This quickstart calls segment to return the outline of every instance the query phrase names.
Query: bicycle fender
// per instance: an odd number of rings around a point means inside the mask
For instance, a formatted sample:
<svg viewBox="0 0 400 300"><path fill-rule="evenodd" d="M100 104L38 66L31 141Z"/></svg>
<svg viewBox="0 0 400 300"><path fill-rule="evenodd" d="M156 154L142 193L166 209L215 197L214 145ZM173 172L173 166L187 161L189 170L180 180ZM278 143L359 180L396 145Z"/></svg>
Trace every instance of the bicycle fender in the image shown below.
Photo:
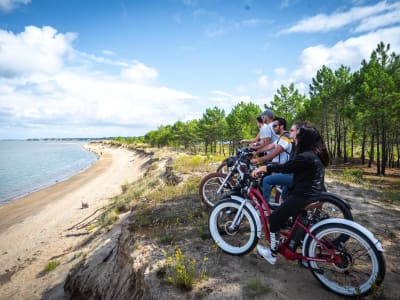
<svg viewBox="0 0 400 300"><path fill-rule="evenodd" d="M259 239L261 237L262 227L263 229L260 219L260 217L257 211L253 205L251 204L250 200L246 199L236 195L232 195L231 198L232 199L236 200L242 203L243 203L244 200L246 202L245 205L249 210L253 216L255 220L257 227L257 235Z"/></svg>
<svg viewBox="0 0 400 300"><path fill-rule="evenodd" d="M322 192L319 197L322 198L333 198L342 202L346 205L346 207L350 209L351 210L352 208L349 202L345 200L339 196L333 193L329 192Z"/></svg>
<svg viewBox="0 0 400 300"><path fill-rule="evenodd" d="M366 228L358 223L346 219L336 218L329 218L315 224L311 227L310 232L313 232L322 226L328 224L344 224L354 228L358 230L366 236L376 247L378 251L383 252L384 252L382 245L379 241L379 240L375 238L372 232L371 232ZM303 241L303 245L302 252L304 256L306 255L305 250L306 252L305 245L307 245L308 239L312 239L312 237L307 233Z"/></svg>

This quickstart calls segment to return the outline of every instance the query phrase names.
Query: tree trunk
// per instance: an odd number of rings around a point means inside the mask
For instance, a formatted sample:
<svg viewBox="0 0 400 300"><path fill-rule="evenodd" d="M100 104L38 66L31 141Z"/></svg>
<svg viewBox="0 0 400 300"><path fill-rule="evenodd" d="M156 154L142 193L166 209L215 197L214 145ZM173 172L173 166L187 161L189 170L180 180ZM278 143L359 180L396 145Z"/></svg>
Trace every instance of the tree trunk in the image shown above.
<svg viewBox="0 0 400 300"><path fill-rule="evenodd" d="M355 136L354 130L351 135L351 158L354 158L354 134Z"/></svg>
<svg viewBox="0 0 400 300"><path fill-rule="evenodd" d="M335 114L335 139L336 137L335 146L335 151L338 158L340 158L342 157L341 148L341 129L340 122L341 122L337 112Z"/></svg>
<svg viewBox="0 0 400 300"><path fill-rule="evenodd" d="M330 154L331 157L334 158L332 148L332 143L331 138L329 134L329 128L328 124L327 115L325 115L325 117L323 121L323 126L325 133L325 140L327 143L327 149Z"/></svg>
<svg viewBox="0 0 400 300"><path fill-rule="evenodd" d="M373 133L371 137L370 151L369 156L370 156L369 159L368 167L371 168L373 162L374 156L374 142L375 136Z"/></svg>
<svg viewBox="0 0 400 300"><path fill-rule="evenodd" d="M393 146L392 144L387 147L388 151L388 156L387 154L388 160L388 167L390 168L394 168L394 144Z"/></svg>
<svg viewBox="0 0 400 300"><path fill-rule="evenodd" d="M365 158L366 142L366 136L367 138L366 130L365 126L363 127L362 140L361 157L361 162L363 166L365 163Z"/></svg>
<svg viewBox="0 0 400 300"><path fill-rule="evenodd" d="M382 143L382 156L381 173L383 175L385 175L386 165L387 165L388 153L387 149L386 132L385 127L382 123L381 135L382 135L381 145Z"/></svg>
<svg viewBox="0 0 400 300"><path fill-rule="evenodd" d="M344 163L347 163L348 159L347 154L347 127L345 126L344 125L343 141L343 147L344 159Z"/></svg>
<svg viewBox="0 0 400 300"><path fill-rule="evenodd" d="M377 167L376 172L377 170L376 174L379 175L381 174L381 161L380 144L380 136L379 125L377 121L378 120L375 120L376 132L376 142L377 148L376 163Z"/></svg>

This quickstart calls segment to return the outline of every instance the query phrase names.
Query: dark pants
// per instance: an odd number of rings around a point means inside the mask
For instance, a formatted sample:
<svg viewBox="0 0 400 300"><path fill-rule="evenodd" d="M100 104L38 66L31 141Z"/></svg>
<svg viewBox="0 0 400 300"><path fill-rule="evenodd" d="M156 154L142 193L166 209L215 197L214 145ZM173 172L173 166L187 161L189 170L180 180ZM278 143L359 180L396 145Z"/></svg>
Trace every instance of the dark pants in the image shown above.
<svg viewBox="0 0 400 300"><path fill-rule="evenodd" d="M311 196L299 195L294 194L290 194L285 202L282 203L277 209L273 211L269 219L270 231L276 233L280 231L280 228L288 219L291 215L294 219L301 211L301 210L314 201Z"/></svg>

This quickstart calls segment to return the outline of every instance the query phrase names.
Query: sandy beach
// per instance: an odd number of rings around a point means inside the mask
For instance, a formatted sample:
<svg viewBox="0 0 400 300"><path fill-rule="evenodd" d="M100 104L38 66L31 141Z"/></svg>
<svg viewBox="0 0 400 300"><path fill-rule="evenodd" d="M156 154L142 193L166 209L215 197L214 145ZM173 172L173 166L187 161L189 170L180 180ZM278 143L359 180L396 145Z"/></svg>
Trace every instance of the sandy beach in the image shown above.
<svg viewBox="0 0 400 300"><path fill-rule="evenodd" d="M0 207L0 299L42 299L46 290L61 285L71 265L69 261L61 261L56 271L45 273L43 271L48 262L54 257L63 257L69 253L74 256L74 246L78 245L85 237L85 232L72 232L68 229L83 220L97 210L107 204L110 198L121 193L121 185L135 181L143 174L142 166L148 160L124 148L111 148L98 144L90 144L92 150L102 154L100 158L93 166L69 179L9 203ZM87 203L89 207L82 209L82 202Z"/></svg>

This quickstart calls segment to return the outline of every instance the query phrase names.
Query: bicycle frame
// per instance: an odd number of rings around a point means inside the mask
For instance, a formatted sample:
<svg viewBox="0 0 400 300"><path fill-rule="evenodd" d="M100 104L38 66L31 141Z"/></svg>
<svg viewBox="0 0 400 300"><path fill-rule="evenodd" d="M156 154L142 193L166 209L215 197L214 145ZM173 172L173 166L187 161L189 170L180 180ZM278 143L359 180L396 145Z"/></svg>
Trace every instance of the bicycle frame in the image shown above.
<svg viewBox="0 0 400 300"><path fill-rule="evenodd" d="M281 254L288 260L300 260L326 262L333 263L337 263L341 260L340 256L335 254L335 245L328 241L321 242L311 233L310 226L303 225L300 221L300 215L296 217L296 218L291 228L288 232L283 230L280 231L281 235L285 237L285 241L280 244L279 249ZM301 253L299 253L295 250L289 249L288 244L296 227L300 227L313 239L318 242L322 249L328 253L324 258L318 258L305 256ZM265 237L270 243L269 217L271 214L271 210L258 188L253 184L248 190L248 198L256 208L258 212L264 232ZM241 211L242 211L245 201L244 201L234 219L233 224L240 220L242 215Z"/></svg>
<svg viewBox="0 0 400 300"><path fill-rule="evenodd" d="M238 172L240 180L241 180L244 178L245 174L242 169L241 166L243 165L247 165L242 162L242 159L245 154L242 153L236 160L233 166L229 167L229 170L225 177L225 178L221 183L220 187L218 188L216 192L217 194L221 194L221 191L225 185L231 177L234 171Z"/></svg>

